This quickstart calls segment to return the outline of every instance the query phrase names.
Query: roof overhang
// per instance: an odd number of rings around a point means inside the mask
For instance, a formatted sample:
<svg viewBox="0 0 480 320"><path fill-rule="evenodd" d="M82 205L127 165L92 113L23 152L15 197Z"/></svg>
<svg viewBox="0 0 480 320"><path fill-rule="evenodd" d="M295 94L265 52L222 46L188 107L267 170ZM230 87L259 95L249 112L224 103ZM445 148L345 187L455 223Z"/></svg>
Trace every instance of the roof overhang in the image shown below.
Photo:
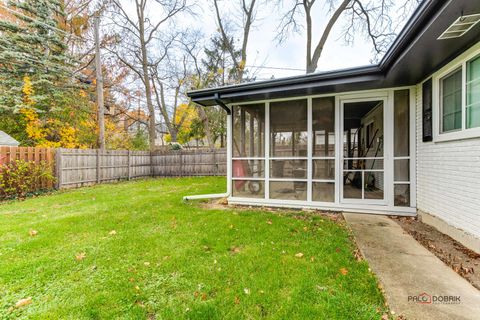
<svg viewBox="0 0 480 320"><path fill-rule="evenodd" d="M437 39L459 16L480 13L480 1L464 0L425 0L417 9L379 64L377 65L297 76L193 91L187 93L193 102L206 106L217 105L218 97L225 103L235 103L328 93L333 93L410 85L414 85L443 66L454 57L471 46L480 41L480 24L476 25L462 37L442 40Z"/></svg>

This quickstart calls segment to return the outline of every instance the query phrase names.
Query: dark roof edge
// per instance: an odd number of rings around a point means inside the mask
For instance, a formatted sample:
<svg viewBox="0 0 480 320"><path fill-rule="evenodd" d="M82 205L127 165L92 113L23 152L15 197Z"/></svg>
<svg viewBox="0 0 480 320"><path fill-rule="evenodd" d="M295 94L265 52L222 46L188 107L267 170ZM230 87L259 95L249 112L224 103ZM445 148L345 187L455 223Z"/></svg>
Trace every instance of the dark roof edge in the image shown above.
<svg viewBox="0 0 480 320"><path fill-rule="evenodd" d="M231 93L239 91L260 89L268 87L272 85L280 86L294 84L301 80L303 83L316 82L325 80L363 75L384 75L396 60L410 44L413 39L418 33L418 29L423 27L426 19L436 12L437 6L442 6L452 1L450 0L446 1L430 0L423 0L413 14L409 19L404 27L382 59L379 64L357 67L308 74L255 82L252 82L190 91L186 93L194 102L198 103L198 100L203 100L211 97L216 93Z"/></svg>
<svg viewBox="0 0 480 320"><path fill-rule="evenodd" d="M375 74L380 72L380 69L378 65L373 65L371 66L365 66L331 71L319 73L313 73L305 75L280 78L276 79L254 82L245 83L234 85L189 91L187 94L192 98L197 97L211 96L216 93L226 92L230 93L238 91L242 91L245 89L251 90L264 88L273 84L281 86L284 85L288 85L298 83L299 79L301 79L303 83L316 82L329 79L355 76Z"/></svg>
<svg viewBox="0 0 480 320"><path fill-rule="evenodd" d="M378 65L382 71L387 70L397 59L397 58L403 54L405 48L409 46L414 37L418 34L418 29L424 27L424 20L432 15L436 14L438 11L438 7L443 7L452 1L450 0L446 1L424 0L409 19L384 56Z"/></svg>

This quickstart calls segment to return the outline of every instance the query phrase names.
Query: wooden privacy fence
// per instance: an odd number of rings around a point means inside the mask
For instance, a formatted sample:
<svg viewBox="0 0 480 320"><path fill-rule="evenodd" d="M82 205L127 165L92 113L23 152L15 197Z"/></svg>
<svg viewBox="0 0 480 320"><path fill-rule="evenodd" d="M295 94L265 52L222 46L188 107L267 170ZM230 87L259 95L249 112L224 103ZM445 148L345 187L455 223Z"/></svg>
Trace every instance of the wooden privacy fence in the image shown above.
<svg viewBox="0 0 480 320"><path fill-rule="evenodd" d="M14 160L34 161L35 163L39 163L43 161L47 163L53 163L54 159L55 151L54 149L46 148L24 147L18 147L0 146L0 165L8 163Z"/></svg>
<svg viewBox="0 0 480 320"><path fill-rule="evenodd" d="M30 161L34 162L38 164L43 162L51 167L52 171L54 170L55 161L55 149L47 148L25 147L20 147L0 146L0 166L11 162L15 160L19 160ZM49 180L45 181L43 178L38 187L40 189L49 189L53 187L52 182Z"/></svg>
<svg viewBox="0 0 480 320"><path fill-rule="evenodd" d="M186 150L161 152L114 150L108 150L102 151L95 149L82 150L78 149L57 149L55 158L56 166L57 188L71 188L111 181L151 176L152 177L185 176L203 176L226 175L226 153L225 149L217 150Z"/></svg>

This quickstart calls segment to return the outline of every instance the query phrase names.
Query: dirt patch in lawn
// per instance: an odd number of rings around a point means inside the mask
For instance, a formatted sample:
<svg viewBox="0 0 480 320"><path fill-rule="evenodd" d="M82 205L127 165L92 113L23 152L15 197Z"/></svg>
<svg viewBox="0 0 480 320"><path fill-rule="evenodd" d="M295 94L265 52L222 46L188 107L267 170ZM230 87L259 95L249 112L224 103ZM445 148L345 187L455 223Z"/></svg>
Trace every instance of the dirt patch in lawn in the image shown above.
<svg viewBox="0 0 480 320"><path fill-rule="evenodd" d="M456 272L472 284L475 288L480 289L480 255L467 248L452 238L440 232L435 228L420 221L415 217L393 217L407 233L411 235L421 244L454 270Z"/></svg>
<svg viewBox="0 0 480 320"><path fill-rule="evenodd" d="M205 200L200 202L199 206L204 209L217 210L237 210L241 211L252 210L260 210L270 212L274 212L279 215L288 216L301 220L305 220L311 217L316 215L339 223L343 223L344 219L342 213L333 211L326 211L310 209L287 209L274 207L262 206L236 205L230 205L225 197L221 199L217 199Z"/></svg>

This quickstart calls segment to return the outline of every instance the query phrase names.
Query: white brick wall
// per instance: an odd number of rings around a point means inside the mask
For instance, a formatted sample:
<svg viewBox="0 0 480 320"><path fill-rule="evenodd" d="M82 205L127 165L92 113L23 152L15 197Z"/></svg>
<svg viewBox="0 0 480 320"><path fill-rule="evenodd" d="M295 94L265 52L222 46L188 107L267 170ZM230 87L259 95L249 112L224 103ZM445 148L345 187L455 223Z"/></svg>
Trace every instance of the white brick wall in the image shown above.
<svg viewBox="0 0 480 320"><path fill-rule="evenodd" d="M422 143L422 87L418 84L416 92L417 108L416 112L417 132L417 208L441 219L454 227L459 228L475 236L480 238L480 138L469 139L435 143L431 142ZM434 107L432 112L437 112Z"/></svg>

